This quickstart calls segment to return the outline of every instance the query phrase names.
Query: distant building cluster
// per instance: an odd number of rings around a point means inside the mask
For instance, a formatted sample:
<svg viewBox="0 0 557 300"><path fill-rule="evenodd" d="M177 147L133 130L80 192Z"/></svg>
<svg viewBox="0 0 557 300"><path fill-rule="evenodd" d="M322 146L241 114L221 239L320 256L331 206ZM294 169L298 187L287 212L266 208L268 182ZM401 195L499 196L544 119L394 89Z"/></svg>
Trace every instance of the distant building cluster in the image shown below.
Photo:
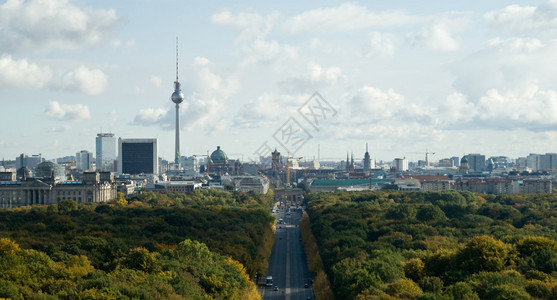
<svg viewBox="0 0 557 300"><path fill-rule="evenodd" d="M118 191L125 195L145 191L180 193L189 192L199 189L216 189L264 194L272 187L285 187L282 194L299 197L302 190L312 192L390 189L410 191L440 191L457 190L491 194L552 192L557 172L557 153L533 154L513 159L503 156L487 157L479 153L470 153L460 158L456 156L439 159L436 163L430 161L435 152L431 151L407 153L424 155L425 159L411 162L404 156L397 157L390 161L377 161L373 159L367 143L363 157L347 152L345 160L338 158L325 158L309 159L289 154L285 156L275 149L260 157L258 161L244 162L238 158L230 158L219 145L211 153L182 156L180 152L180 105L184 99L177 73L171 98L176 109L174 157L169 161L159 157L158 138L137 138L117 137L112 133L97 133L95 141L95 151L81 150L74 155L47 162L40 153L32 155L22 154L13 161L2 161L0 168L0 204L3 209L35 204L46 205L70 199L80 202L103 202L115 198Z"/></svg>

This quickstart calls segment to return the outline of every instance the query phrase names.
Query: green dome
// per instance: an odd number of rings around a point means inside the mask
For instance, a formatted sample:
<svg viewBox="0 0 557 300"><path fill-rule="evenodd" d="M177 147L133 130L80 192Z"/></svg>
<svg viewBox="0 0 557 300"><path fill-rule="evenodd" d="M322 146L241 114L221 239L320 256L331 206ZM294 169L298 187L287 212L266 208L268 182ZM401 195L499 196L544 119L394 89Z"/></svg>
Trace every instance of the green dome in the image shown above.
<svg viewBox="0 0 557 300"><path fill-rule="evenodd" d="M36 169L35 176L35 177L42 178L50 178L54 177L54 179L59 180L60 180L64 179L65 175L64 168L59 165L53 162L49 161L46 161L39 164Z"/></svg>
<svg viewBox="0 0 557 300"><path fill-rule="evenodd" d="M227 156L224 151L220 150L220 146L217 146L217 150L216 150L210 155L210 159L211 159L213 163L225 162L228 160Z"/></svg>

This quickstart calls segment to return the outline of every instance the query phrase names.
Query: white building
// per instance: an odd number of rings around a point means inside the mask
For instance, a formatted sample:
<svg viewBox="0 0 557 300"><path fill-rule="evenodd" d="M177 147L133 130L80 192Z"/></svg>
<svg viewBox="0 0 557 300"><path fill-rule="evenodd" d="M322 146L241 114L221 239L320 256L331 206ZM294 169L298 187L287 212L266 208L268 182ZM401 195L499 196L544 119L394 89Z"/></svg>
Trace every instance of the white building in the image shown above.
<svg viewBox="0 0 557 300"><path fill-rule="evenodd" d="M407 171L408 169L408 161L404 158L395 158L393 162L393 166L396 171Z"/></svg>

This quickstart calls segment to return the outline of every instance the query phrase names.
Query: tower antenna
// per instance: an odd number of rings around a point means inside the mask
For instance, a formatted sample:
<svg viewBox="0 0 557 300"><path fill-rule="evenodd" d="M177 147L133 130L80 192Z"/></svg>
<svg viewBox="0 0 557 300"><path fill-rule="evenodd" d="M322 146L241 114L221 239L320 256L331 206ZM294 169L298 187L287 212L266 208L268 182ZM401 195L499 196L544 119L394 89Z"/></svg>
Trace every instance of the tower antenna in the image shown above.
<svg viewBox="0 0 557 300"><path fill-rule="evenodd" d="M178 52L179 54L178 49L178 35L176 38L176 82L179 82L178 78L179 74L179 67Z"/></svg>

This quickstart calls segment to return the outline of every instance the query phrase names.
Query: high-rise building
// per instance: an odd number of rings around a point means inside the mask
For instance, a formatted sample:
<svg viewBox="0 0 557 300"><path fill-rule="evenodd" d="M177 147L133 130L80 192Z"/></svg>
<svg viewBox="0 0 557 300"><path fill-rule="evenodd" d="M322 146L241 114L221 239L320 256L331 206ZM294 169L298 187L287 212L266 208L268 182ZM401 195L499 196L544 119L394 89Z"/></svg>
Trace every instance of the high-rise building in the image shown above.
<svg viewBox="0 0 557 300"><path fill-rule="evenodd" d="M158 152L157 139L125 139L119 138L118 143L118 173L123 174L158 174Z"/></svg>
<svg viewBox="0 0 557 300"><path fill-rule="evenodd" d="M486 170L486 160L485 155L477 154L478 153L474 153L466 155L468 163L468 165L471 171L476 172L482 172Z"/></svg>
<svg viewBox="0 0 557 300"><path fill-rule="evenodd" d="M174 83L174 91L171 96L171 100L175 103L176 112L175 144L175 158L174 163L176 168L180 169L180 130L180 121L179 104L183 102L184 96L180 89L180 85L178 77L178 38L176 38L176 80Z"/></svg>
<svg viewBox="0 0 557 300"><path fill-rule="evenodd" d="M532 153L528 155L526 159L526 167L530 168L533 171L538 171L540 168L540 154L536 154Z"/></svg>
<svg viewBox="0 0 557 300"><path fill-rule="evenodd" d="M450 159L452 166L457 167L461 166L460 165L460 161L459 157L454 156L450 158Z"/></svg>
<svg viewBox="0 0 557 300"><path fill-rule="evenodd" d="M86 150L81 150L80 152L76 153L76 167L77 169L86 171L87 170L91 170L93 166L93 153L89 152Z"/></svg>
<svg viewBox="0 0 557 300"><path fill-rule="evenodd" d="M408 169L408 161L404 158L395 158L393 162L393 166L396 171L407 171Z"/></svg>
<svg viewBox="0 0 557 300"><path fill-rule="evenodd" d="M551 172L556 170L557 168L557 154L555 153L546 153L546 154L540 156L540 170L546 171L550 171Z"/></svg>
<svg viewBox="0 0 557 300"><path fill-rule="evenodd" d="M109 171L114 171L114 163L116 159L116 140L113 133L98 133L96 139L96 170Z"/></svg>

